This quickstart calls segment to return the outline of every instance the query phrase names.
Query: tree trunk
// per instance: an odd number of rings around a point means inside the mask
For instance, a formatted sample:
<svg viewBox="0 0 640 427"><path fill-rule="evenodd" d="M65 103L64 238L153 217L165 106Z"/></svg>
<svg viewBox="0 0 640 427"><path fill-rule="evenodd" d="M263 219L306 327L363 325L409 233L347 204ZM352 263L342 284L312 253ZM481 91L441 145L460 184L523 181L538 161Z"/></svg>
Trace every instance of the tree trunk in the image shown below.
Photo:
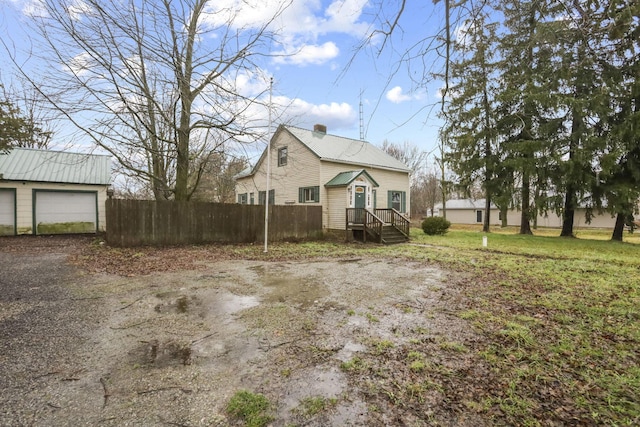
<svg viewBox="0 0 640 427"><path fill-rule="evenodd" d="M503 228L508 226L508 221L507 217L508 213L508 210L504 208L502 208L500 209L501 215L501 227Z"/></svg>
<svg viewBox="0 0 640 427"><path fill-rule="evenodd" d="M530 225L530 190L529 175L528 171L523 173L522 194L522 201L520 229L519 234L527 235L531 235L532 233Z"/></svg>
<svg viewBox="0 0 640 427"><path fill-rule="evenodd" d="M619 241L622 242L623 240L623 236L625 221L625 215L622 213L618 213L616 219L616 221L612 235L611 240L615 241Z"/></svg>
<svg viewBox="0 0 640 427"><path fill-rule="evenodd" d="M488 193L487 191L485 202L485 215L483 225L483 232L487 233L490 232L490 198Z"/></svg>
<svg viewBox="0 0 640 427"><path fill-rule="evenodd" d="M569 185L567 189L567 193L565 197L565 201L563 213L563 223L560 237L575 237L573 233L574 219L575 213L574 204L572 199L575 192L573 189L573 186Z"/></svg>

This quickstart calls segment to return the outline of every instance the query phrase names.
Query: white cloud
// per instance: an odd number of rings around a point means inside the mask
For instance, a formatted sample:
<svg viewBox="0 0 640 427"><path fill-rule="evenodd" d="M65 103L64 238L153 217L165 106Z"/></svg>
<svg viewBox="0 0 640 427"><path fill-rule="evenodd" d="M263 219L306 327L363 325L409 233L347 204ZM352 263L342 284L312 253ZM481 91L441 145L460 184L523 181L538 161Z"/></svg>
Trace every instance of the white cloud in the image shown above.
<svg viewBox="0 0 640 427"><path fill-rule="evenodd" d="M321 0L292 0L290 4L283 9L283 2L279 0L220 0L209 4L206 10L205 22L212 27L229 26L242 29L259 27L271 19L276 18L272 29L277 30L285 37L298 36L303 36L309 40L314 40L319 36L334 32L359 35L363 35L368 28L368 24L360 21L363 10L368 5L368 0L334 0L323 12Z"/></svg>
<svg viewBox="0 0 640 427"><path fill-rule="evenodd" d="M31 17L44 17L48 16L44 5L42 0L11 0L15 7L20 9L22 13L26 16Z"/></svg>
<svg viewBox="0 0 640 427"><path fill-rule="evenodd" d="M88 14L93 13L93 10L88 4L81 0L75 0L70 3L67 8L67 12L72 20L76 21L82 18L82 16Z"/></svg>
<svg viewBox="0 0 640 427"><path fill-rule="evenodd" d="M404 94L402 89L400 86L396 86L390 90L386 93L386 98L393 103L399 104L400 103L411 100L412 98L409 94Z"/></svg>
<svg viewBox="0 0 640 427"><path fill-rule="evenodd" d="M343 102L335 102L316 104L301 99L278 95L274 95L272 101L272 110L273 130L280 124L289 124L312 130L314 124L320 123L325 124L330 132L335 132L340 129L350 129L357 125L357 113L350 104ZM269 110L266 105L268 101L268 94L266 93L259 99L265 104L257 103L250 103L240 120L248 120L255 126L267 127Z"/></svg>
<svg viewBox="0 0 640 427"><path fill-rule="evenodd" d="M339 55L339 48L332 42L327 42L321 45L304 45L293 51L284 51L274 53L277 55L273 62L282 64L285 63L304 66L309 64L320 65L335 58Z"/></svg>
<svg viewBox="0 0 640 427"><path fill-rule="evenodd" d="M261 94L267 94L269 90L269 81L272 76L266 69L256 68L252 70L246 69L237 74L235 78L235 85L226 87L230 92L234 92L244 97L249 98L257 97Z"/></svg>
<svg viewBox="0 0 640 427"><path fill-rule="evenodd" d="M314 124L319 123L325 124L330 132L337 129L351 128L357 124L357 114L353 107L347 103L332 102L328 104L314 104L298 98L293 99L283 96L278 96L273 99L274 104L279 109L285 111L283 121L307 128L312 128Z"/></svg>
<svg viewBox="0 0 640 427"><path fill-rule="evenodd" d="M93 67L93 59L89 53L84 52L77 55L70 59L67 63L63 65L64 69L68 70L73 74L77 76L83 76L88 74Z"/></svg>
<svg viewBox="0 0 640 427"><path fill-rule="evenodd" d="M332 40L319 45L318 38L331 34L346 34L358 37L365 36L370 24L361 21L364 8L368 5L368 0L335 0L324 10L320 0L294 0L284 10L282 0L220 0L209 4L203 25L209 29L224 27L243 30L260 27L273 18L270 29L278 33L278 41L283 47L276 53L287 57L278 57L276 63L288 63L298 65L321 64L338 56L340 50Z"/></svg>
<svg viewBox="0 0 640 427"><path fill-rule="evenodd" d="M32 17L48 17L49 13L44 0L10 0L16 7L21 9L21 11L25 16ZM76 21L80 20L85 15L92 13L93 9L83 0L73 0L63 5L66 12L69 16L71 20Z"/></svg>
<svg viewBox="0 0 640 427"><path fill-rule="evenodd" d="M388 91L387 90L386 96L387 100L391 101L392 103L399 104L403 102L414 100L423 100L426 96L426 91L422 90L419 90L409 94L403 93L403 89L399 86L396 86Z"/></svg>

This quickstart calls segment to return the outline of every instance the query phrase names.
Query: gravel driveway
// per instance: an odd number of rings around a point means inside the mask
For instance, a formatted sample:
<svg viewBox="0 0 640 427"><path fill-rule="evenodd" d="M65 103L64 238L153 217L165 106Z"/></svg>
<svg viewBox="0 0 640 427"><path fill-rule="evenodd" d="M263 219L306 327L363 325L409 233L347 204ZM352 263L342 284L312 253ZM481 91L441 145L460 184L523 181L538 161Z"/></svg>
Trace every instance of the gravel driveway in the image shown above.
<svg viewBox="0 0 640 427"><path fill-rule="evenodd" d="M264 394L272 403L273 426L349 426L416 425L416 415L399 405L368 401L367 388L374 386L348 366L357 366L360 354L385 359L386 351L419 342L436 350L451 339L466 340L469 334L462 320L437 308L451 307L460 296L446 286L445 273L434 267L400 260L359 258L300 261L250 261L242 259L197 258L208 250L193 247L192 267L178 271L158 272L132 277L110 273L91 273L67 263L69 254L91 243L91 239L1 238L0 243L0 341L0 425L68 426L87 425L114 426L212 426L243 425L226 416L226 403L240 389ZM129 256L139 262L171 263L171 251L139 251ZM482 425L472 418L461 418L450 410L439 414L436 405L432 416L439 415L451 425ZM436 388L423 394L439 402L444 398ZM439 363L449 365L460 362L447 357ZM308 405L320 402L321 410Z"/></svg>
<svg viewBox="0 0 640 427"><path fill-rule="evenodd" d="M65 245L66 239L23 238L17 239L1 238L0 243L0 307L0 386L0 425L46 425L61 408L58 394L78 379L82 354L91 339L91 333L102 310L97 300L77 300L66 285L80 279L77 271L66 263L67 254L73 245Z"/></svg>

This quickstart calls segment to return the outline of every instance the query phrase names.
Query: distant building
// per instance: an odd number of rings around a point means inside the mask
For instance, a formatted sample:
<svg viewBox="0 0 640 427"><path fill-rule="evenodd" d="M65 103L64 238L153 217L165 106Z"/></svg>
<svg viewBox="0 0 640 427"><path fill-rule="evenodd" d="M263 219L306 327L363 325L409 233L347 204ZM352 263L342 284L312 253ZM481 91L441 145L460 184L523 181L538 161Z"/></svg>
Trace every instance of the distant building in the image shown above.
<svg viewBox="0 0 640 427"><path fill-rule="evenodd" d="M483 224L486 213L485 204L485 199L454 199L446 202L446 217L451 223L458 224ZM598 213L595 209L590 223L586 223L586 208L580 207L575 210L574 227L612 228L615 224L615 217L608 212ZM537 225L541 227L562 227L562 218L553 212L549 211L546 215L538 215L537 220ZM490 211L490 224L494 226L500 226L502 223L502 215L499 209L491 202ZM514 226L520 225L521 213L518 209L511 209L507 211L507 225ZM442 203L435 204L434 216L442 216Z"/></svg>

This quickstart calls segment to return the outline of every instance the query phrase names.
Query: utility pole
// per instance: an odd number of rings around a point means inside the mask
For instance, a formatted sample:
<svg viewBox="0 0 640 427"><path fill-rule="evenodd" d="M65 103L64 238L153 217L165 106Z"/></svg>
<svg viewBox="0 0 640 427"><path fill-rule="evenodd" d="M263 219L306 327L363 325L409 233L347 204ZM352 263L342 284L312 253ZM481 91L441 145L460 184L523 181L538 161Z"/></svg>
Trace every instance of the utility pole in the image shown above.
<svg viewBox="0 0 640 427"><path fill-rule="evenodd" d="M272 111L272 97L273 77L271 77L269 86L268 121L267 146L267 175L266 180L265 203L264 235L264 253L268 252L268 233L269 211L269 196L270 188L271 166L271 147Z"/></svg>

